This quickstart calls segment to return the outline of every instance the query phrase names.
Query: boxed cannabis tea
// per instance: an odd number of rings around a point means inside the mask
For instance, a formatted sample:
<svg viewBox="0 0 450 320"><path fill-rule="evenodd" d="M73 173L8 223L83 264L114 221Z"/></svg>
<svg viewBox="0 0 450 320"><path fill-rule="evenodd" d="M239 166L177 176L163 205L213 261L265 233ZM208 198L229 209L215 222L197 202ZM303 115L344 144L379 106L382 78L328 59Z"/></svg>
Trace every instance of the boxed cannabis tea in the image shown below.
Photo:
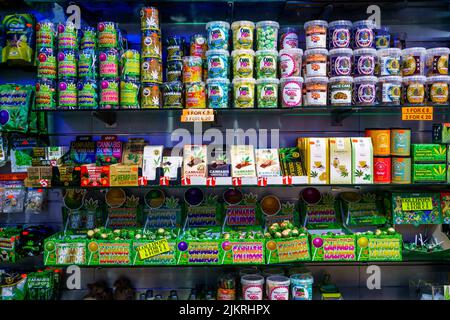
<svg viewBox="0 0 450 320"><path fill-rule="evenodd" d="M183 177L206 177L207 169L206 161L207 161L207 145L185 145L183 149Z"/></svg>
<svg viewBox="0 0 450 320"><path fill-rule="evenodd" d="M351 173L352 167L352 151L350 138L329 138L330 147L330 184L352 184L352 177Z"/></svg>
<svg viewBox="0 0 450 320"><path fill-rule="evenodd" d="M252 145L231 145L231 155L232 177L256 177L255 159L254 154L254 150Z"/></svg>
<svg viewBox="0 0 450 320"><path fill-rule="evenodd" d="M446 160L447 154L447 150L446 145L436 144L412 144L412 155L414 163L445 163L447 159Z"/></svg>
<svg viewBox="0 0 450 320"><path fill-rule="evenodd" d="M306 159L306 168L308 176L308 182L311 184L329 184L329 145L328 138L298 138L298 147L304 152Z"/></svg>
<svg viewBox="0 0 450 320"><path fill-rule="evenodd" d="M280 176L281 172L279 158L278 149L271 148L273 149L256 149L256 165L258 177L267 177Z"/></svg>
<svg viewBox="0 0 450 320"><path fill-rule="evenodd" d="M302 153L299 148L295 147L289 148L280 148L279 150L280 164L283 177L284 176L304 176L306 175L304 167L304 158Z"/></svg>
<svg viewBox="0 0 450 320"><path fill-rule="evenodd" d="M370 137L361 137L359 138L351 138L352 144L352 182L355 184L373 184L373 154L372 141Z"/></svg>
<svg viewBox="0 0 450 320"><path fill-rule="evenodd" d="M412 177L413 183L426 182L445 182L447 179L447 164L414 164L412 170Z"/></svg>

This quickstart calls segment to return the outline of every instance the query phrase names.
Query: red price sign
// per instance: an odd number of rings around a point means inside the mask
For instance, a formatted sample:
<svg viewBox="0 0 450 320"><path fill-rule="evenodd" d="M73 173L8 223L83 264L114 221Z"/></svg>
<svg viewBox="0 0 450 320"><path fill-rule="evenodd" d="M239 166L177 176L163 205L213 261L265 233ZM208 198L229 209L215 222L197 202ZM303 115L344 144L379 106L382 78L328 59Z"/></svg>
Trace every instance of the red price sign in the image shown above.
<svg viewBox="0 0 450 320"><path fill-rule="evenodd" d="M168 186L170 182L170 181L169 177L163 176L164 177L160 177L160 186Z"/></svg>
<svg viewBox="0 0 450 320"><path fill-rule="evenodd" d="M235 186L242 186L242 179L239 177L235 177L233 178L232 179L232 185Z"/></svg>
<svg viewBox="0 0 450 320"><path fill-rule="evenodd" d="M267 186L267 178L265 177L259 177L258 180L258 186L262 187Z"/></svg>
<svg viewBox="0 0 450 320"><path fill-rule="evenodd" d="M208 177L206 180L206 185L209 186L216 186L216 178L214 177Z"/></svg>

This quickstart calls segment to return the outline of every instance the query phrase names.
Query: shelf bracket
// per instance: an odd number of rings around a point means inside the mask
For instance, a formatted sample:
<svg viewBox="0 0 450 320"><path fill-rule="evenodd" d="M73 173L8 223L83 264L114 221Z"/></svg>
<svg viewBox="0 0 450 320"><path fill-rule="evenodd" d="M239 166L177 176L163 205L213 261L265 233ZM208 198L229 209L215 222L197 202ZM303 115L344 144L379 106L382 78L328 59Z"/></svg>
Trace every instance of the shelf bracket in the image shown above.
<svg viewBox="0 0 450 320"><path fill-rule="evenodd" d="M114 111L94 111L92 114L94 117L98 119L104 123L109 126L113 126L116 122L117 121L116 116L116 112Z"/></svg>
<svg viewBox="0 0 450 320"><path fill-rule="evenodd" d="M348 108L350 109L333 110L331 113L331 126L342 126L342 124L343 120L350 116L354 111L352 108Z"/></svg>

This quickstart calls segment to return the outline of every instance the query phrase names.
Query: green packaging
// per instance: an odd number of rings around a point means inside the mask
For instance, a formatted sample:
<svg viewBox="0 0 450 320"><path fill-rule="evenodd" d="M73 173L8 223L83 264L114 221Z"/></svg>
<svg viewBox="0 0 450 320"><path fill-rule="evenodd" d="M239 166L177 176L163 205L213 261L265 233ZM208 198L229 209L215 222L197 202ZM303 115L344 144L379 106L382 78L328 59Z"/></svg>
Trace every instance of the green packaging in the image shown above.
<svg viewBox="0 0 450 320"><path fill-rule="evenodd" d="M442 224L442 213L440 199L440 195L437 193L392 193L391 204L393 220L393 224L411 224L415 225L426 224Z"/></svg>
<svg viewBox="0 0 450 320"><path fill-rule="evenodd" d="M373 234L373 233L358 234L356 244L357 242L357 261L402 261L402 235L398 233L390 234L377 230L378 233Z"/></svg>
<svg viewBox="0 0 450 320"><path fill-rule="evenodd" d="M447 178L446 164L413 164L413 170L412 175L413 183L420 182L446 182Z"/></svg>
<svg viewBox="0 0 450 320"><path fill-rule="evenodd" d="M437 144L412 144L412 155L414 163L446 163L446 156L447 148L445 145Z"/></svg>
<svg viewBox="0 0 450 320"><path fill-rule="evenodd" d="M356 239L355 235L349 234L350 235L342 234L335 234L328 232L328 233L319 235L315 234L311 235L311 247L312 261L324 261L328 262L337 261L356 261Z"/></svg>
<svg viewBox="0 0 450 320"><path fill-rule="evenodd" d="M433 124L432 128L433 132L432 135L433 143L441 143L446 144L450 143L450 123L443 123L439 124Z"/></svg>

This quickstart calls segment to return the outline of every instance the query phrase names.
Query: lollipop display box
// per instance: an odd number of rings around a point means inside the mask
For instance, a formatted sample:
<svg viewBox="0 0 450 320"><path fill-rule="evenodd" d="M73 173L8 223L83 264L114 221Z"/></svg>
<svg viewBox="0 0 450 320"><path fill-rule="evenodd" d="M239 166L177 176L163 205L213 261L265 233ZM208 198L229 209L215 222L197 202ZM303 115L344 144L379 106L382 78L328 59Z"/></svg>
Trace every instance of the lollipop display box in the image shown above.
<svg viewBox="0 0 450 320"><path fill-rule="evenodd" d="M74 234L60 232L53 235L44 241L44 265L49 266L83 265L87 265L87 240L84 236L72 235Z"/></svg>
<svg viewBox="0 0 450 320"><path fill-rule="evenodd" d="M356 261L356 236L353 234L337 233L324 230L311 234L311 261L317 261L330 262L343 261L347 262Z"/></svg>
<svg viewBox="0 0 450 320"><path fill-rule="evenodd" d="M402 261L402 234L396 233L394 229L390 228L386 231L376 230L373 234L373 232L356 233L356 243L357 261Z"/></svg>

